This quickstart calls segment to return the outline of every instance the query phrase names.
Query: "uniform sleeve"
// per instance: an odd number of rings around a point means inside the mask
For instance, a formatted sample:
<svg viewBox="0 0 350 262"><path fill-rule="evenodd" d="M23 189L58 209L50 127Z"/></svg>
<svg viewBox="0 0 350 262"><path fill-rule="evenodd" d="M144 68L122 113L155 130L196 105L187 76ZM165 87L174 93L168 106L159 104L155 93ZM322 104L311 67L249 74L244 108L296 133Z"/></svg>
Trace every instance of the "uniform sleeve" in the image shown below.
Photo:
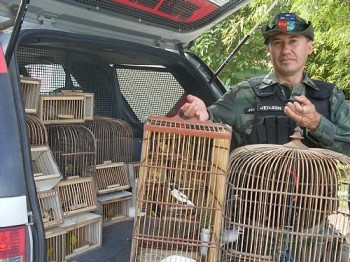
<svg viewBox="0 0 350 262"><path fill-rule="evenodd" d="M337 88L335 88L332 95L330 99L331 106L330 119L328 119L321 115L321 120L318 128L313 132L309 131L308 136L322 147L345 154L345 155L350 156L350 112L349 105L345 98L344 94Z"/></svg>
<svg viewBox="0 0 350 262"><path fill-rule="evenodd" d="M248 82L243 82L236 85L231 88L218 100L212 105L208 109L209 114L211 119L215 122L219 122L238 127L240 125L239 121L241 121L240 119L244 114L244 110L249 107L252 107L254 103L254 95L251 87Z"/></svg>

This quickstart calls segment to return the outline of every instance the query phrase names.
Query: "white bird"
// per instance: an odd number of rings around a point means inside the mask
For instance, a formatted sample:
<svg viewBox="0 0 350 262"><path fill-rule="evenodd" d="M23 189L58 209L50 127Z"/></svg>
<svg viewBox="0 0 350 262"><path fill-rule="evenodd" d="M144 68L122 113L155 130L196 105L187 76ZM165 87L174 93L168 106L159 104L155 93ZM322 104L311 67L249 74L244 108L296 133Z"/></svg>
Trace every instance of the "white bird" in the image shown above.
<svg viewBox="0 0 350 262"><path fill-rule="evenodd" d="M172 196L178 201L182 203L184 203L189 206L195 206L191 200L183 193L177 189L175 188L173 184L169 184L169 189Z"/></svg>
<svg viewBox="0 0 350 262"><path fill-rule="evenodd" d="M240 233L241 233L241 230L235 227L236 228L230 229L232 230L227 229L222 232L222 238L223 244L228 243L232 243L237 241Z"/></svg>

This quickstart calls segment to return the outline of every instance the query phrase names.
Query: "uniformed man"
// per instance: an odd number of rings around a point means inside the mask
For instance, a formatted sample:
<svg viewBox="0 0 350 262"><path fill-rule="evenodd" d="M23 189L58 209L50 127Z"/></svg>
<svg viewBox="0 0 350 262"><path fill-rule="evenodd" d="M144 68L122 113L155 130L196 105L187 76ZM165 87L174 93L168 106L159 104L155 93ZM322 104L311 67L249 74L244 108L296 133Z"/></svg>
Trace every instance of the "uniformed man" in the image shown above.
<svg viewBox="0 0 350 262"><path fill-rule="evenodd" d="M223 122L233 127L233 147L236 147L249 144L264 143L283 144L289 141L289 137L294 131L296 124L304 129L304 138L303 143L310 147L321 147L339 152L350 156L350 120L349 107L342 92L334 85L327 82L312 80L305 71L305 66L308 57L312 52L313 48L314 30L312 24L292 13L283 13L275 16L269 24L263 26L261 30L273 67L272 71L268 75L250 79L234 86L220 99L208 108L198 97L188 95L186 104L182 106L181 111L183 115L190 118L195 117L204 121L210 119L216 122Z"/></svg>

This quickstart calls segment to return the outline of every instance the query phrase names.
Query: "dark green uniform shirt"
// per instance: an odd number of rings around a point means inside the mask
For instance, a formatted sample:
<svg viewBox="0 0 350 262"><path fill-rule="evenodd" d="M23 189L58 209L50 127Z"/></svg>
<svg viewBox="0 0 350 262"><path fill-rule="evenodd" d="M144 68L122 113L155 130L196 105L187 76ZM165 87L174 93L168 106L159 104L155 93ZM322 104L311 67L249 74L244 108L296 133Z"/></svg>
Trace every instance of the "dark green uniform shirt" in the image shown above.
<svg viewBox="0 0 350 262"><path fill-rule="evenodd" d="M232 126L233 138L237 140L238 147L246 144L247 138L252 132L254 118L254 114L247 114L243 111L248 108L252 108L256 106L255 101L255 94L250 84L246 80L234 86L208 109L211 119L215 122L220 122ZM350 139L350 119L349 106L343 94L338 88L334 88L333 92L330 98L330 115L329 119L321 115L321 120L319 126L316 131L312 132L308 130L306 135L312 139L317 144L321 147L339 152L344 154L350 156L350 143L339 141L342 139ZM291 89L288 83L284 83L283 94L287 100L294 100L294 96L305 95L305 86L307 85L318 90L318 88L305 72L305 76L302 82L294 85ZM273 71L263 79L259 88L263 89L270 85L277 83L278 81Z"/></svg>

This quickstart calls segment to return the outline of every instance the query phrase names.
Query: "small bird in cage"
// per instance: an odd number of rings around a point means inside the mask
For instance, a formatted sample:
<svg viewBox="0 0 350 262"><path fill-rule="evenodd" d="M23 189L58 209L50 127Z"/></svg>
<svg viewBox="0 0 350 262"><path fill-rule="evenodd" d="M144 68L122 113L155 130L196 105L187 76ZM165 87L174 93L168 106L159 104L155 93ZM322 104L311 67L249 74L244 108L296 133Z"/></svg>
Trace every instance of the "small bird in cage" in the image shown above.
<svg viewBox="0 0 350 262"><path fill-rule="evenodd" d="M190 200L188 196L183 193L179 190L175 188L174 184L170 183L169 185L169 189L172 196L179 202L186 204L187 206L191 206L193 207L195 206L193 202Z"/></svg>

